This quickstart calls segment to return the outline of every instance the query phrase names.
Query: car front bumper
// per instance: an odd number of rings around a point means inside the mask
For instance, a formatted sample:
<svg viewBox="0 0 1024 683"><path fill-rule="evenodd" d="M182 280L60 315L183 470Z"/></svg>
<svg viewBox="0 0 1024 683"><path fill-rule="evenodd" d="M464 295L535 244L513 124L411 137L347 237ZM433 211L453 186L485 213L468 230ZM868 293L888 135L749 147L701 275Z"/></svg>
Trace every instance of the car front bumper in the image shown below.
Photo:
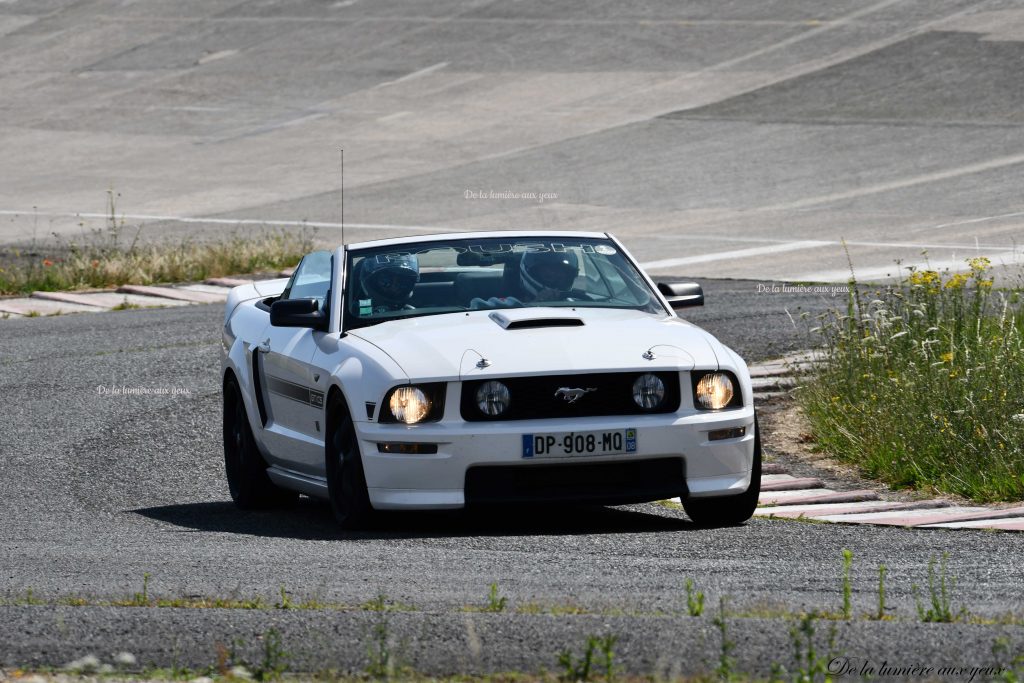
<svg viewBox="0 0 1024 683"><path fill-rule="evenodd" d="M361 422L356 424L370 499L375 509L452 509L476 502L523 500L552 501L558 500L621 503L677 496L712 497L743 493L749 486L754 452L754 412L751 406L715 412L499 422L443 422L410 426ZM522 435L628 429L637 429L637 451L615 455L523 458ZM378 443L435 444L438 452L430 454L380 453ZM741 437L709 441L708 432L744 426L745 434ZM508 481L509 496L501 494L501 481Z"/></svg>

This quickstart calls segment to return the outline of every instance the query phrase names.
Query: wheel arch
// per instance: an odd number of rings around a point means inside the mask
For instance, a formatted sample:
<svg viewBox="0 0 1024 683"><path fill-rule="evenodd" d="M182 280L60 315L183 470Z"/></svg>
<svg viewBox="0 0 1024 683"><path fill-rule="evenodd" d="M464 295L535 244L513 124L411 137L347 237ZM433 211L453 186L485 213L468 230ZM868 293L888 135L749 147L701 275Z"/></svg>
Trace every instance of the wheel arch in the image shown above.
<svg viewBox="0 0 1024 683"><path fill-rule="evenodd" d="M355 427L355 420L351 408L351 404L343 388L338 383L332 383L327 392L324 405L325 431L325 440L329 437L335 425L332 413L332 408L336 403L340 404L340 409L344 411L348 416L354 430Z"/></svg>
<svg viewBox="0 0 1024 683"><path fill-rule="evenodd" d="M335 401L340 401L343 408L351 413L348 399L343 390L338 384L332 383L328 390L326 398L325 406L329 409Z"/></svg>

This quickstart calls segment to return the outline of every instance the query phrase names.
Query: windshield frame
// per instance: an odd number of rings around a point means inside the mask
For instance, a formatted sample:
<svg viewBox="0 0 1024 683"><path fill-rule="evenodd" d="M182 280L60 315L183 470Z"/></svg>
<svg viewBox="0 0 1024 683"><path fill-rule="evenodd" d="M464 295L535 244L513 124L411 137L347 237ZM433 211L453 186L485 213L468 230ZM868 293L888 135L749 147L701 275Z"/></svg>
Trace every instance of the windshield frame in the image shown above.
<svg viewBox="0 0 1024 683"><path fill-rule="evenodd" d="M343 255L341 271L343 278L336 309L342 333L391 321L456 313L548 307L593 308L611 310L634 310L656 315L674 316L675 312L667 305L661 292L628 251L613 235L581 232L495 232L459 233L376 241L344 246L337 251ZM506 268L506 259L530 253L571 252L580 254L582 270L577 280L590 285L584 273L587 268L594 272L594 280L604 284L608 294L607 300L521 301L509 296L515 303L510 305L483 305L475 307L459 305L438 305L421 312L411 308L372 312L364 319L350 298L357 293L366 296L357 278L360 262L355 259L384 256L389 259L411 254L421 257L430 253L455 251L457 265L431 266L429 257L420 274L455 273L453 280L462 272L482 272L490 266ZM620 274L622 286L617 292L643 293L647 300L617 305L604 303L616 297L608 286L608 266ZM489 263L461 263L464 254L478 255L498 257ZM590 294L588 290L570 290L569 294L576 293Z"/></svg>

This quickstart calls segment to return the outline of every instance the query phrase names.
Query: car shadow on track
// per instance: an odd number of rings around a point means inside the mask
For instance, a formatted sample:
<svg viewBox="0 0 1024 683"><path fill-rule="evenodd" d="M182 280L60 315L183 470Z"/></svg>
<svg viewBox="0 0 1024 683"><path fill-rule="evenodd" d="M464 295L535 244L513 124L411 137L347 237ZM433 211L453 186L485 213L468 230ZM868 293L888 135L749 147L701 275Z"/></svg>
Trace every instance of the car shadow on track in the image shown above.
<svg viewBox="0 0 1024 683"><path fill-rule="evenodd" d="M697 530L695 526L678 511L651 505L612 507L591 506L489 507L456 511L387 513L379 514L372 529L357 531L344 531L337 526L327 504L304 499L291 508L267 511L241 511L229 502L203 502L144 508L128 511L153 520L181 527L183 531L239 534L309 540L417 538L476 536L518 536L657 532Z"/></svg>

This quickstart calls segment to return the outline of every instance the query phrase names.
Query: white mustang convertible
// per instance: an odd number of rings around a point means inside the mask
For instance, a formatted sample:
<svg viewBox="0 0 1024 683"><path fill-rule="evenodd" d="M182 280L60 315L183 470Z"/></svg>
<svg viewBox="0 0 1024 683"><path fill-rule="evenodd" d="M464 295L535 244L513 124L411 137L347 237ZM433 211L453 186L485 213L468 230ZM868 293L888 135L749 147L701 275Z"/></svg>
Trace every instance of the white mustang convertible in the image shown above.
<svg viewBox="0 0 1024 683"><path fill-rule="evenodd" d="M366 526L376 510L461 508L474 505L547 502L632 503L679 497L692 521L709 526L738 524L752 517L760 487L761 451L748 368L738 355L701 329L679 318L673 310L704 303L699 284L654 284L612 235L572 232L484 232L395 239L348 245L306 255L290 279L258 282L233 289L227 301L223 336L224 448L231 498L243 509L285 504L302 494L327 499L342 527Z"/></svg>

